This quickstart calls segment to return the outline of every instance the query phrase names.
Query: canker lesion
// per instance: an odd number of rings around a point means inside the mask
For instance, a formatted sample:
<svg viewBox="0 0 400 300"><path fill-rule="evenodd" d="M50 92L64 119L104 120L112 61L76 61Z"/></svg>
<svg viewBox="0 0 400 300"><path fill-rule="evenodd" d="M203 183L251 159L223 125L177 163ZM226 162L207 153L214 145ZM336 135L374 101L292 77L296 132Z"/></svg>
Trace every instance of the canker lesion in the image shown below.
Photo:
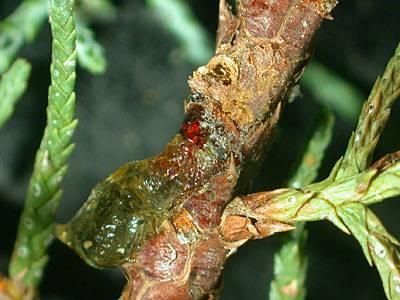
<svg viewBox="0 0 400 300"><path fill-rule="evenodd" d="M230 75L229 69L225 68L225 66L221 64L217 64L211 71L212 76L218 80L216 81L218 81L227 86L229 86L232 82Z"/></svg>
<svg viewBox="0 0 400 300"><path fill-rule="evenodd" d="M223 55L224 56L218 56L212 59L209 63L207 67L208 71L206 76L226 86L230 86L232 84L237 81L238 75L238 69L237 65L234 60L227 56Z"/></svg>

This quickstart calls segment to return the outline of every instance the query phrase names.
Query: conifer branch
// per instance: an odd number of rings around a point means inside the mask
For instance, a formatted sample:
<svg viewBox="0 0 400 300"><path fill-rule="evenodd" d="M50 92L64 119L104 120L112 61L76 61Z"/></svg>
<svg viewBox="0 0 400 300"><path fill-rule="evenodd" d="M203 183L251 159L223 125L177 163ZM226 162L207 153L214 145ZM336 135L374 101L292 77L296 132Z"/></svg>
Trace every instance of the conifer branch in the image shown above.
<svg viewBox="0 0 400 300"><path fill-rule="evenodd" d="M33 40L47 16L47 1L39 0L25 0L10 16L0 23L0 74L6 71L13 61L22 45Z"/></svg>
<svg viewBox="0 0 400 300"><path fill-rule="evenodd" d="M177 0L164 1L162 0L146 0L150 8L154 11L162 25L174 35L180 44L181 51L187 60L196 65L205 63L214 53L211 40L206 31L199 23L188 5L185 1Z"/></svg>
<svg viewBox="0 0 400 300"><path fill-rule="evenodd" d="M24 44L33 41L48 15L48 0L25 0L10 16L0 23L0 74L2 74L11 64ZM103 74L106 68L106 60L103 47L95 40L94 34L87 24L82 19L77 25L77 47L79 64L85 69L94 74ZM82 9L91 15L95 15L102 19L106 19L114 14L113 7L108 1L105 0L101 1L91 1L91 5L85 1ZM86 12L82 11L81 16Z"/></svg>
<svg viewBox="0 0 400 300"><path fill-rule="evenodd" d="M357 128L351 137L340 168L336 176L337 179L356 174L366 169L369 165L374 151L388 119L390 115L391 108L394 103L400 96L400 44L396 50L394 55L390 60L383 74L376 81L368 99L364 104L362 109Z"/></svg>
<svg viewBox="0 0 400 300"><path fill-rule="evenodd" d="M388 299L400 299L400 254L398 250L399 242L391 235L387 231L382 224L377 216L369 209L361 203L354 202L350 202L341 206L338 210L338 214L348 228L351 233L358 241L370 265L375 265L381 278L386 295Z"/></svg>
<svg viewBox="0 0 400 300"><path fill-rule="evenodd" d="M53 223L62 193L61 182L67 170L67 161L74 147L71 141L77 121L74 117L75 103L75 95L74 91L76 62L75 29L72 6L72 0L52 0L50 7L50 22L53 35L51 73L51 84L49 90L49 101L47 111L47 125L35 161L34 169L29 186L24 210L21 217L12 259L9 268L11 278L18 281L22 281L26 286L38 286L43 275L43 270L48 260L47 251L49 245L53 238Z"/></svg>
<svg viewBox="0 0 400 300"><path fill-rule="evenodd" d="M305 283L308 264L308 259L305 253L305 245L307 238L307 232L304 228L305 222L296 224L296 229L288 234L289 235L279 250L274 256L274 279L271 283L269 297L270 300L298 300L305 299L306 293Z"/></svg>
<svg viewBox="0 0 400 300"><path fill-rule="evenodd" d="M77 55L80 66L88 71L93 74L102 74L106 71L107 63L102 45L96 41L93 31L85 24L83 20L78 19L76 24L77 38Z"/></svg>
<svg viewBox="0 0 400 300"><path fill-rule="evenodd" d="M307 233L304 228L305 223L300 222L296 224L296 229L290 233L288 235L282 246L274 256L274 279L271 283L269 296L271 300L300 300L305 298L306 293L305 282L308 263L306 254L304 249L307 237ZM294 188L299 188L311 183L315 180L326 149L330 142L334 120L332 113L324 106L318 119L314 124L312 133L309 139L302 157L293 175L289 181L288 186Z"/></svg>
<svg viewBox="0 0 400 300"><path fill-rule="evenodd" d="M400 255L397 248L399 244L396 239L389 234L376 216L365 206L393 197L400 195L400 151L386 156L370 166L369 165L373 152L389 116L391 107L400 95L400 47L398 47L393 57L390 61L382 77L377 80L369 98L364 105L355 134L352 135L344 158L340 159L327 179L300 189L283 189L270 192L259 193L235 199L229 206L228 211L233 209L237 215L247 215L255 220L255 227L259 223L267 220L284 224L291 224L298 221L304 221L329 220L346 233L351 234L358 240L369 263L376 265L382 280L386 295L390 299L400 299L400 266L399 261ZM254 238L263 237L256 234Z"/></svg>
<svg viewBox="0 0 400 300"><path fill-rule="evenodd" d="M27 82L30 74L31 69L31 65L26 61L22 59L17 59L1 78L0 83L0 129L4 124L11 116L14 110L15 105L25 91L27 86Z"/></svg>

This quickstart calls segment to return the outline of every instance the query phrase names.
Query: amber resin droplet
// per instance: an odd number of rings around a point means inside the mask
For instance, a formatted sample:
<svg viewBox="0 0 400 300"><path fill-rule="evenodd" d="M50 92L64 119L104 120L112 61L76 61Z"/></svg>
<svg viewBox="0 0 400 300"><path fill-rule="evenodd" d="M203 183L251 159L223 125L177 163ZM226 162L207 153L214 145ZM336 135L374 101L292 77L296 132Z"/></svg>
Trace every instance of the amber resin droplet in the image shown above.
<svg viewBox="0 0 400 300"><path fill-rule="evenodd" d="M56 231L57 237L63 242L76 251L89 265L99 268L118 266L130 260L132 252L138 249L144 239L150 235L155 233L161 223L167 216L167 212L172 200L173 192L170 184L161 181L162 177L156 175L149 172L149 160L132 162L123 166L106 179L98 184L92 191L87 201L70 222L65 225L58 225Z"/></svg>

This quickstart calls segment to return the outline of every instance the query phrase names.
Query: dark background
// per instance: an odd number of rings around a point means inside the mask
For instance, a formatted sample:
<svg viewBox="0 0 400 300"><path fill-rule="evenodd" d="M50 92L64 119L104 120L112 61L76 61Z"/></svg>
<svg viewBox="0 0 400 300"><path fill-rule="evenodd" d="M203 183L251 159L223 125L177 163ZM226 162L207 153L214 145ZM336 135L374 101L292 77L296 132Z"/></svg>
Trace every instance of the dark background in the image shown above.
<svg viewBox="0 0 400 300"><path fill-rule="evenodd" d="M77 86L77 116L80 122L75 135L76 148L70 161L69 170L64 183L64 194L58 218L58 222L66 222L81 205L95 184L125 162L144 158L158 153L178 129L183 115L183 99L188 93L186 82L194 67L179 56L178 45L173 36L165 30L142 1L121 1L114 1L117 8L117 19L112 23L94 25L98 40L105 46L109 69L104 75L95 77L79 68ZM21 54L33 63L33 71L27 92L17 106L14 116L0 132L0 271L5 272L15 236L18 221L34 158L45 124L45 111L49 78L50 48L50 32L46 24L33 44L24 48ZM396 0L346 0L334 12L335 21L325 22L316 39L315 58L352 83L367 96L375 78L382 71L400 39L400 2ZM309 241L307 247L310 263L307 282L309 299L385 299L377 271L369 267L356 241L325 221L309 225ZM124 277L119 270L101 271L90 268L59 242L55 242L50 249L51 258L42 287L42 299L117 299L124 284ZM275 188L284 184L316 111L310 95L303 90L303 97L288 106L279 125L272 148L255 185L257 190ZM267 299L272 270L272 256L280 245L281 235L261 241L250 242L231 258L225 268L225 284L222 299ZM321 177L325 176L345 149L348 137L356 122L345 120L337 116L333 140L321 171ZM399 137L400 109L397 105L377 151L376 158L400 148ZM205 0L190 0L190 4L196 15L213 37L216 29L217 1ZM374 211L383 219L386 226L395 236L400 237L399 206L398 201L388 201L374 207ZM19 4L12 0L0 0L0 18L7 15Z"/></svg>

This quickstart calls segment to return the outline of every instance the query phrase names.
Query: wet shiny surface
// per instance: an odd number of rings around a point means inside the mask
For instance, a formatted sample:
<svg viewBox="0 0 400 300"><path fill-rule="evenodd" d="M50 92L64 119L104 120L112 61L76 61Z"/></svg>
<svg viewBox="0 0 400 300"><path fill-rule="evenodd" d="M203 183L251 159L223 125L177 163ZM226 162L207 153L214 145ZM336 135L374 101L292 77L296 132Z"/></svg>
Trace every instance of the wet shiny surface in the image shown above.
<svg viewBox="0 0 400 300"><path fill-rule="evenodd" d="M193 106L182 126L181 135L177 135L158 156L141 161L136 161L125 164L94 188L85 204L67 225L58 226L57 231L58 238L72 248L91 266L102 268L119 266L127 262L134 261L137 253L144 242L160 231L161 224L172 215L171 209L174 203L179 203L199 193L203 195L202 205L193 205L189 207L199 226L206 226L216 223L207 220L214 215L202 216L209 211L204 209L209 201L209 194L201 192L204 188L209 188L211 178L226 168L231 148L231 138L225 133L222 123L216 120L212 113L199 106ZM222 213L225 201L217 199L211 208Z"/></svg>
<svg viewBox="0 0 400 300"><path fill-rule="evenodd" d="M118 266L129 260L131 252L139 247L143 239L156 232L160 222L167 217L166 210L172 203L170 186L161 182L155 175L147 172L149 160L137 162L133 162L126 164L105 180L97 185L92 191L87 201L70 223L64 227L60 227L58 231L59 238L78 253L86 262L95 267L107 267Z"/></svg>

